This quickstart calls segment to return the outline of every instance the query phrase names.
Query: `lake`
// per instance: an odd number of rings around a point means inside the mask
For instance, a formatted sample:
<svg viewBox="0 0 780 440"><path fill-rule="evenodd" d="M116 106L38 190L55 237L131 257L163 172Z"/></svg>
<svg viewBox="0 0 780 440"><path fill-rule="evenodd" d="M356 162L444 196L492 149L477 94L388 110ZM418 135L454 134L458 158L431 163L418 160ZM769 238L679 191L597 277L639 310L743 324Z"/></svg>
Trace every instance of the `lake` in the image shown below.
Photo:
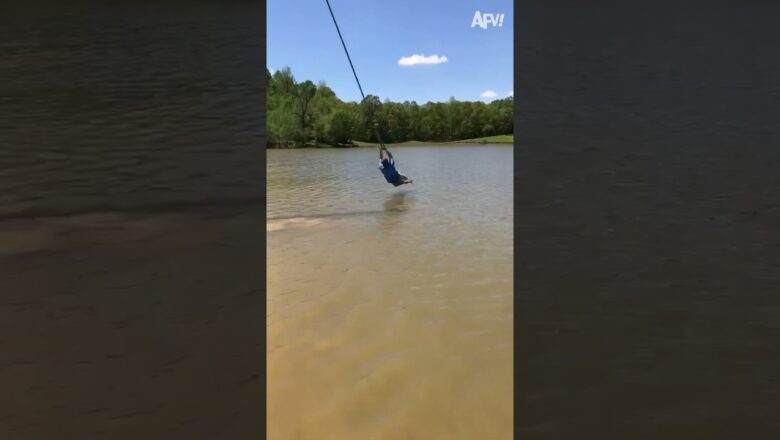
<svg viewBox="0 0 780 440"><path fill-rule="evenodd" d="M512 146L466 145L458 146L392 147L399 171L413 178L414 184L396 188L386 183L378 169L378 152L375 148L268 150L267 223L268 434L270 439L333 439L356 438L389 439L508 439L512 437L513 362L512 199Z"/></svg>

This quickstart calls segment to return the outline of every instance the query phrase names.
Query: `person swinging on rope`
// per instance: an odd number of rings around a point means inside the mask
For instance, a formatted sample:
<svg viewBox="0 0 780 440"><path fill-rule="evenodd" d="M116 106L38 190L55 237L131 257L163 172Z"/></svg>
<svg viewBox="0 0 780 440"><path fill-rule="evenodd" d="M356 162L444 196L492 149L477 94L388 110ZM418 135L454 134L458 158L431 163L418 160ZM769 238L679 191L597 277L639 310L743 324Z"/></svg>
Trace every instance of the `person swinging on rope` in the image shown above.
<svg viewBox="0 0 780 440"><path fill-rule="evenodd" d="M405 184L409 184L413 183L412 179L399 173L395 167L395 163L392 155L383 144L380 147L379 157L380 155L380 163L379 168L387 182L397 187Z"/></svg>
<svg viewBox="0 0 780 440"><path fill-rule="evenodd" d="M413 183L411 179L399 173L396 168L392 155L383 144L379 135L378 124L375 120L374 125L374 130L378 141L380 145L380 164L379 168L387 181L397 187L409 183ZM329 1L326 0L326 3L349 63L362 97L365 101L366 98L356 72L338 25Z"/></svg>

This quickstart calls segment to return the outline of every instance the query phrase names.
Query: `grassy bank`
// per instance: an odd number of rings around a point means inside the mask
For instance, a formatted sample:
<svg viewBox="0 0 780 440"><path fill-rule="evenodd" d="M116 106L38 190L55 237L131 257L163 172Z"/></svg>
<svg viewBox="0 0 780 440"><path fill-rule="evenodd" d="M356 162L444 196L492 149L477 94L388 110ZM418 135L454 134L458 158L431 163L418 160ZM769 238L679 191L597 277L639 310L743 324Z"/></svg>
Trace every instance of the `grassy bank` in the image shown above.
<svg viewBox="0 0 780 440"><path fill-rule="evenodd" d="M513 144L513 134L507 135L499 135L487 137L468 139L453 141L431 142L413 141L409 141L398 143L386 143L387 145L400 146L414 146L437 145L469 144ZM361 147L378 147L378 144L374 143L355 141L353 145Z"/></svg>
<svg viewBox="0 0 780 440"><path fill-rule="evenodd" d="M513 134L508 135L501 135L453 141L435 142L409 141L397 143L386 143L387 145L398 146L414 146L437 145L472 144L513 144ZM268 148L275 149L298 148L344 148L367 147L378 147L378 143L355 141L348 144L339 144L333 145L321 143L309 143L304 146L279 146L269 145Z"/></svg>
<svg viewBox="0 0 780 440"><path fill-rule="evenodd" d="M311 142L301 146L291 145L277 145L267 144L267 149L298 149L321 148L355 148L360 147L365 145L358 145L361 143L335 144L331 144Z"/></svg>
<svg viewBox="0 0 780 440"><path fill-rule="evenodd" d="M438 144L440 143L433 142L411 141L405 141L407 142L395 143L386 143L386 145L403 146L413 146L434 145ZM358 141L353 142L358 146L363 147L378 147L379 144L375 143L366 142Z"/></svg>
<svg viewBox="0 0 780 440"><path fill-rule="evenodd" d="M513 144L513 134L507 135L500 135L478 138L454 141L449 143L453 143L484 144Z"/></svg>

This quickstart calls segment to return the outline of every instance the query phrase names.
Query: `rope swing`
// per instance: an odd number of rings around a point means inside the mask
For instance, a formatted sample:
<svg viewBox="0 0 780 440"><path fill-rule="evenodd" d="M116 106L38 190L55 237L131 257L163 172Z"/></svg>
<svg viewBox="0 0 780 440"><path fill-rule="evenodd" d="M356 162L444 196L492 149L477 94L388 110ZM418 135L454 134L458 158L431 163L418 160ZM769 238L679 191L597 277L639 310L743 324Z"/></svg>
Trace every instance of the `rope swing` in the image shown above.
<svg viewBox="0 0 780 440"><path fill-rule="evenodd" d="M341 33L331 6L329 0L325 0L339 37L348 60L355 79L357 83L359 89L363 100L365 100L365 96L357 74L345 43ZM373 118L374 116L372 112L372 124L374 131L376 137L380 146L380 151L386 149L384 144L381 139L378 128L378 124Z"/></svg>

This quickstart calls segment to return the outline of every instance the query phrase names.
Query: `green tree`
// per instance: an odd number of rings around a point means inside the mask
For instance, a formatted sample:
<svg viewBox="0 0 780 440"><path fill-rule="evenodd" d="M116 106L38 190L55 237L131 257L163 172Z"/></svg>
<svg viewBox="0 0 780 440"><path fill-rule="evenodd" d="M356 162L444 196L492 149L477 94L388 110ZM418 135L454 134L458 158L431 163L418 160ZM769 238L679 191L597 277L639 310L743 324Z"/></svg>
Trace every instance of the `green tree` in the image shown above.
<svg viewBox="0 0 780 440"><path fill-rule="evenodd" d="M312 126L313 136L316 141L320 143L332 143L333 140L330 134L330 125L333 114L339 107L343 105L332 90L324 82L320 82L317 86L316 92L311 104L311 114L314 121Z"/></svg>
<svg viewBox="0 0 780 440"><path fill-rule="evenodd" d="M275 92L285 95L289 95L293 93L293 88L295 87L296 83L295 79L289 67L285 67L273 73L273 81L275 88Z"/></svg>
<svg viewBox="0 0 780 440"><path fill-rule="evenodd" d="M354 125L355 122L352 113L346 109L342 109L334 112L331 118L329 128L328 135L334 143L345 144L349 142L353 139Z"/></svg>
<svg viewBox="0 0 780 440"><path fill-rule="evenodd" d="M375 122L383 142L392 143L414 140L425 141L447 141L513 133L513 97L494 100L488 104L480 101L459 101L452 96L447 102L428 102L422 105L414 101L394 102L386 99L383 103L376 95L369 95L359 102L343 102L323 81L316 85L311 81L297 82L289 66L272 73L266 68L267 122L269 145L288 146L295 144L304 145L314 141L320 144L342 144L354 141L378 141L374 127Z"/></svg>
<svg viewBox="0 0 780 440"><path fill-rule="evenodd" d="M364 132L361 137L365 136L364 138L374 142L378 141L375 134L374 128L374 124L378 124L380 127L380 136L381 134L382 122L381 120L382 104L379 98L373 95L367 95L361 102L361 109L362 121Z"/></svg>
<svg viewBox="0 0 780 440"><path fill-rule="evenodd" d="M298 130L296 134L296 141L301 145L305 144L308 140L310 134L309 129L312 117L310 110L312 101L316 93L316 87L313 82L308 80L293 87L293 94L295 106L294 114L296 115L298 123Z"/></svg>

